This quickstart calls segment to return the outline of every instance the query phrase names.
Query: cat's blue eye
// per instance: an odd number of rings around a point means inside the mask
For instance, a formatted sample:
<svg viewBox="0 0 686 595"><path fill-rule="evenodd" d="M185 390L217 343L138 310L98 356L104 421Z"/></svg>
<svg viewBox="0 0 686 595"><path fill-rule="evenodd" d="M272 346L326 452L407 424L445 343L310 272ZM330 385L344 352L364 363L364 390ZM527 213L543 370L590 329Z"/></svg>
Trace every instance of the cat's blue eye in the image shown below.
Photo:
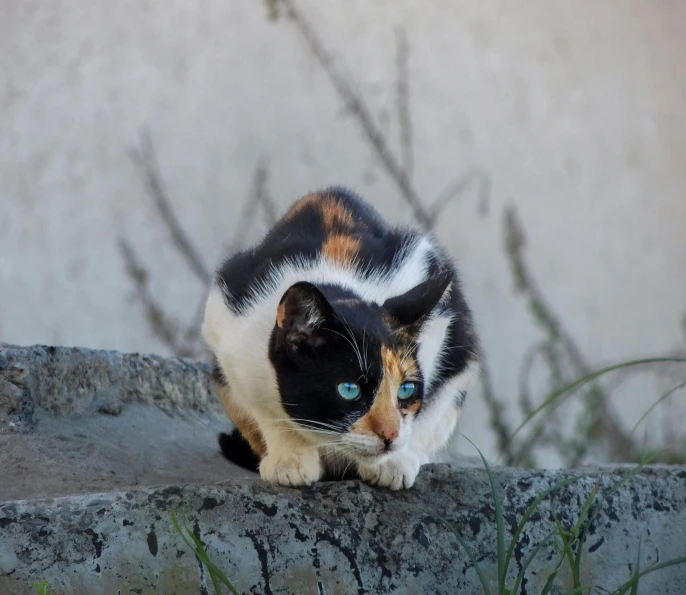
<svg viewBox="0 0 686 595"><path fill-rule="evenodd" d="M356 399L360 396L361 390L358 384L348 382L344 382L337 385L337 390L340 396L344 399L348 400L352 400Z"/></svg>
<svg viewBox="0 0 686 595"><path fill-rule="evenodd" d="M401 385L398 392L398 399L407 399L411 397L415 393L416 387L415 382L406 382Z"/></svg>

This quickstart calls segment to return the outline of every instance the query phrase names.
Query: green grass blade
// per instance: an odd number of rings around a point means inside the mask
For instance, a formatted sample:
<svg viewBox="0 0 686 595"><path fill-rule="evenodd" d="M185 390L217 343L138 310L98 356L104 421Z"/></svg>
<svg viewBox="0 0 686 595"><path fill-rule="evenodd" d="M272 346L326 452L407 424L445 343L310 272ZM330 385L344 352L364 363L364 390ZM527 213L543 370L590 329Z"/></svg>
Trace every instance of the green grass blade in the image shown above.
<svg viewBox="0 0 686 595"><path fill-rule="evenodd" d="M516 436L529 422L534 417L554 403L561 397L567 393L588 383L603 375L613 371L634 366L658 363L686 363L686 359L682 358L668 357L660 358L647 358L629 361L609 366L591 373L553 392L521 422L509 439L510 443Z"/></svg>
<svg viewBox="0 0 686 595"><path fill-rule="evenodd" d="M637 422L633 428L630 434L629 438L632 438L636 430L639 426L658 405L662 402L668 398L675 392L686 386L686 379L683 382L672 388L666 392L649 407L643 414Z"/></svg>
<svg viewBox="0 0 686 595"><path fill-rule="evenodd" d="M210 576L214 588L217 595L222 595L222 591L221 587L220 578L218 573L206 552L206 550L199 538L186 527L184 528L195 544L195 554L196 556L206 568Z"/></svg>
<svg viewBox="0 0 686 595"><path fill-rule="evenodd" d="M553 516L557 530L556 534L559 536L563 544L563 559L567 558L573 578L573 587L576 588L580 587L579 568L575 566L575 557L572 548L573 540L569 541L567 532L563 528L557 517L553 512Z"/></svg>
<svg viewBox="0 0 686 595"><path fill-rule="evenodd" d="M606 497L612 495L618 490L630 479L640 471L640 470L651 462L662 453L665 449L660 450L647 455L629 471L617 482L613 485Z"/></svg>
<svg viewBox="0 0 686 595"><path fill-rule="evenodd" d="M559 570L560 569L556 569L549 575L547 580L541 592L541 595L549 595L550 592L554 584L555 579Z"/></svg>
<svg viewBox="0 0 686 595"><path fill-rule="evenodd" d="M642 572L640 576L642 577L650 573L666 568L676 565L685 564L686 562L686 556L676 558L665 562L657 564Z"/></svg>
<svg viewBox="0 0 686 595"><path fill-rule="evenodd" d="M463 437L471 443L477 451L483 462L488 476L493 498L497 530L497 548L498 570L498 583L499 593L503 592L505 588L505 584L507 568L505 565L505 550L504 539L505 535L504 520L504 516L502 508L502 504L497 486L489 464L484 456L475 443L467 437L463 435Z"/></svg>
<svg viewBox="0 0 686 595"><path fill-rule="evenodd" d="M50 587L47 581L43 579L39 580L34 580L32 583L32 587L37 595L50 595Z"/></svg>
<svg viewBox="0 0 686 595"><path fill-rule="evenodd" d="M186 530L195 543L197 549L196 553L208 569L214 584L216 579L229 588L233 595L240 595L226 576L222 572L210 559L206 551L204 546L198 537L187 528Z"/></svg>
<svg viewBox="0 0 686 595"><path fill-rule="evenodd" d="M192 543L184 533L179 524L174 511L172 509L171 513L173 526L186 544L193 552L200 561L204 564L208 571L217 595L221 595L221 587L220 583L225 585L233 595L240 595L239 593L224 574L210 559L206 551L204 546L198 537L184 524L184 528L187 534L191 538Z"/></svg>
<svg viewBox="0 0 686 595"><path fill-rule="evenodd" d="M576 550L573 562L570 562L573 574L578 577L580 576L581 559L586 533L584 530L584 526L587 520L591 518L590 513L591 508L596 498L599 487L600 477L598 479L585 501L576 523L572 529L572 534L576 542Z"/></svg>
<svg viewBox="0 0 686 595"><path fill-rule="evenodd" d="M520 521L516 529L509 547L505 560L505 568L508 568L517 543L525 525L543 500L553 492L559 489L577 481L582 478L590 476L588 475L581 475L568 478L555 484L537 496L528 507Z"/></svg>
<svg viewBox="0 0 686 595"><path fill-rule="evenodd" d="M631 588L631 595L637 595L640 575L641 550L641 540L642 536L639 537L636 565L634 571L634 578L635 580Z"/></svg>
<svg viewBox="0 0 686 595"><path fill-rule="evenodd" d="M451 523L441 516L435 515L443 525L447 527L455 536L460 544L466 552L478 576L486 595L492 595L490 588L476 558L464 539L457 530L457 529L453 527Z"/></svg>
<svg viewBox="0 0 686 595"><path fill-rule="evenodd" d="M599 487L597 482L596 484L592 489L585 501L576 523L572 529L572 532L575 537L579 536L581 529L583 523L589 514L589 511L596 497Z"/></svg>
<svg viewBox="0 0 686 595"><path fill-rule="evenodd" d="M175 529L189 548L195 552L195 546L189 541L180 527L174 510L172 510L171 513L172 523Z"/></svg>
<svg viewBox="0 0 686 595"><path fill-rule="evenodd" d="M672 559L665 562L653 565L640 573L637 577L633 577L623 585L618 588L612 595L624 595L629 589L633 587L634 582L638 582L641 578L653 572L677 565L686 564L686 556Z"/></svg>
<svg viewBox="0 0 686 595"><path fill-rule="evenodd" d="M644 467L661 454L665 450L663 449L651 454L644 456L642 460L623 475L621 479L614 483L610 488L608 492L603 494L604 499L607 499L617 491ZM601 508L598 508L590 517L588 524L589 526L595 519L596 515L600 512Z"/></svg>
<svg viewBox="0 0 686 595"><path fill-rule="evenodd" d="M522 564L522 567L516 579L511 592L514 594L518 594L521 583L525 576L526 571L535 557L536 557L542 548L546 546L549 540L554 536L556 531L553 530L540 541L533 549Z"/></svg>

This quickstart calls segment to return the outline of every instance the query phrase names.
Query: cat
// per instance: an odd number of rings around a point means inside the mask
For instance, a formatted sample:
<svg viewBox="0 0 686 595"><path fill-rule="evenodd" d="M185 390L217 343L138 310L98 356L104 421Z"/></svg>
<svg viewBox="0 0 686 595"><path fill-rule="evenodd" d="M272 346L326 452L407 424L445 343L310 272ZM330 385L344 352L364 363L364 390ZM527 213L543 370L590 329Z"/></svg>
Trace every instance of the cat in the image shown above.
<svg viewBox="0 0 686 595"><path fill-rule="evenodd" d="M479 372L477 339L471 312L461 291L455 267L430 235L388 225L374 208L348 189L335 187L305 196L294 203L257 246L233 255L220 266L207 299L202 330L205 341L214 355L213 386L236 427L233 435L221 434L219 441L226 458L255 469L266 482L287 486L309 485L323 479L354 475L367 483L396 490L411 488L422 465L433 461L444 450L455 429L468 389Z"/></svg>

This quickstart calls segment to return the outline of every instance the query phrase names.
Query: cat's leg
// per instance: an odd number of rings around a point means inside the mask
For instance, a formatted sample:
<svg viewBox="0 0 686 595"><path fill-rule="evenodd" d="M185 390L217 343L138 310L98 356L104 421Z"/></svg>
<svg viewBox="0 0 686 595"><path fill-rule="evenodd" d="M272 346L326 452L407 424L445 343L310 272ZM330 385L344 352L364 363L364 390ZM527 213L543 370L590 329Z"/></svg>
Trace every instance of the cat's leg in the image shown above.
<svg viewBox="0 0 686 595"><path fill-rule="evenodd" d="M310 444L295 431L288 429L268 427L263 430L266 444L266 454L260 464L260 474L263 480L269 483L285 486L294 486L311 485L322 477L323 468L317 447Z"/></svg>
<svg viewBox="0 0 686 595"><path fill-rule="evenodd" d="M397 490L410 488L414 483L422 463L420 458L406 447L396 453L390 455L380 463L370 465L358 464L358 473L361 480L369 484L381 487L386 487L392 490Z"/></svg>
<svg viewBox="0 0 686 595"><path fill-rule="evenodd" d="M270 483L286 486L310 485L321 477L322 471L317 448L309 445L293 431L281 428L273 428L267 417L255 412L249 412L238 404L231 396L228 385L220 374L214 374L213 381L215 390L230 417L243 437L247 440L253 451L261 459L259 468L262 479Z"/></svg>
<svg viewBox="0 0 686 595"><path fill-rule="evenodd" d="M221 374L216 371L213 375L213 383L215 391L222 403L229 416L234 423L241 434L249 444L254 453L261 458L267 453L263 436L255 419L243 408L238 405L231 397L229 387Z"/></svg>

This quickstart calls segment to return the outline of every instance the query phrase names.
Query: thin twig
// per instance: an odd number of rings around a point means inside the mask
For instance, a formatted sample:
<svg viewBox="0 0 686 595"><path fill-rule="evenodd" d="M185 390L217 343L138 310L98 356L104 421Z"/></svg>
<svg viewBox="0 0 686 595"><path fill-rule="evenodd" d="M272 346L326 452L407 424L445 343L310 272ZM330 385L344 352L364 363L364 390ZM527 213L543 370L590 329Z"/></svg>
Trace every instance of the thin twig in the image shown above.
<svg viewBox="0 0 686 595"><path fill-rule="evenodd" d="M244 247L247 242L247 239L258 208L261 207L264 215L265 223L269 228L276 223L278 217L277 212L277 207L267 191L268 170L265 164L259 164L256 168L253 177L253 183L247 200L236 225L229 251L233 252Z"/></svg>
<svg viewBox="0 0 686 595"><path fill-rule="evenodd" d="M484 171L480 169L474 168L467 171L456 180L450 183L439 195L431 206L429 216L433 225L448 204L462 195L472 186L476 186L478 213L482 216L488 215L491 189L491 183L490 176Z"/></svg>
<svg viewBox="0 0 686 595"><path fill-rule="evenodd" d="M508 256L516 290L526 295L531 310L537 323L542 327L548 338L548 343L553 344L557 342L562 345L574 368L576 376L587 376L591 371L591 367L586 361L572 337L563 326L548 304L534 279L530 274L523 257L523 249L525 242L523 230L513 206L508 206L504 211L506 247L506 252ZM599 411L598 426L609 443L614 455L622 460L631 459L635 449L630 439L609 411L605 392L595 383L591 388L597 397ZM588 439L584 445L589 446Z"/></svg>
<svg viewBox="0 0 686 595"><path fill-rule="evenodd" d="M266 165L259 165L256 170L254 178L253 195L256 203L262 206L266 224L270 227L274 225L278 219L278 210L274 201L268 191L268 170Z"/></svg>
<svg viewBox="0 0 686 595"><path fill-rule="evenodd" d="M124 261L127 274L133 281L137 294L143 305L148 323L154 335L168 347L175 355L179 355L180 349L178 341L178 331L174 322L166 316L163 310L155 301L149 290L148 284L149 276L147 271L140 262L129 242L120 236L118 244Z"/></svg>
<svg viewBox="0 0 686 595"><path fill-rule="evenodd" d="M409 51L406 32L404 28L400 27L396 29L396 68L397 72L396 85L396 97L398 118L400 130L401 161L403 170L408 180L412 179L414 169L413 150L413 129L412 125L409 80Z"/></svg>
<svg viewBox="0 0 686 595"><path fill-rule="evenodd" d="M141 135L140 148L131 150L131 157L139 172L150 194L159 213L170 232L174 245L203 285L208 282L211 275L198 251L195 247L179 222L163 183L158 162L151 137L148 131L143 131Z"/></svg>
<svg viewBox="0 0 686 595"><path fill-rule="evenodd" d="M396 184L405 200L412 209L417 222L426 232L431 229L431 220L409 178L390 149L383 134L376 125L371 111L357 94L350 83L335 66L333 60L326 50L315 30L303 14L297 7L293 0L283 0L308 46L328 76L330 81L349 110L361 127L364 134L391 178Z"/></svg>
<svg viewBox="0 0 686 595"><path fill-rule="evenodd" d="M244 247L258 208L262 209L267 226L272 226L277 220L277 208L267 189L268 171L266 164L257 164L253 178L253 184L242 214L238 220L232 242L228 251L232 253ZM201 327L205 309L206 296L204 294L196 307L194 315L183 339L183 343L195 346L201 335Z"/></svg>
<svg viewBox="0 0 686 595"><path fill-rule="evenodd" d="M518 372L519 402L521 410L524 416L528 416L534 411L534 406L532 401L529 380L536 358L540 356L545 346L545 342L541 341L533 344L528 348L523 357Z"/></svg>
<svg viewBox="0 0 686 595"><path fill-rule="evenodd" d="M492 380L485 355L481 353L480 358L482 389L483 389L482 397L489 411L490 423L491 427L495 433L497 442L498 449L505 459L505 464L510 465L514 456L509 447L509 439L513 431L505 418L504 411L505 407L502 401L497 398L493 387ZM525 466L534 467L534 462L528 453L523 462Z"/></svg>

